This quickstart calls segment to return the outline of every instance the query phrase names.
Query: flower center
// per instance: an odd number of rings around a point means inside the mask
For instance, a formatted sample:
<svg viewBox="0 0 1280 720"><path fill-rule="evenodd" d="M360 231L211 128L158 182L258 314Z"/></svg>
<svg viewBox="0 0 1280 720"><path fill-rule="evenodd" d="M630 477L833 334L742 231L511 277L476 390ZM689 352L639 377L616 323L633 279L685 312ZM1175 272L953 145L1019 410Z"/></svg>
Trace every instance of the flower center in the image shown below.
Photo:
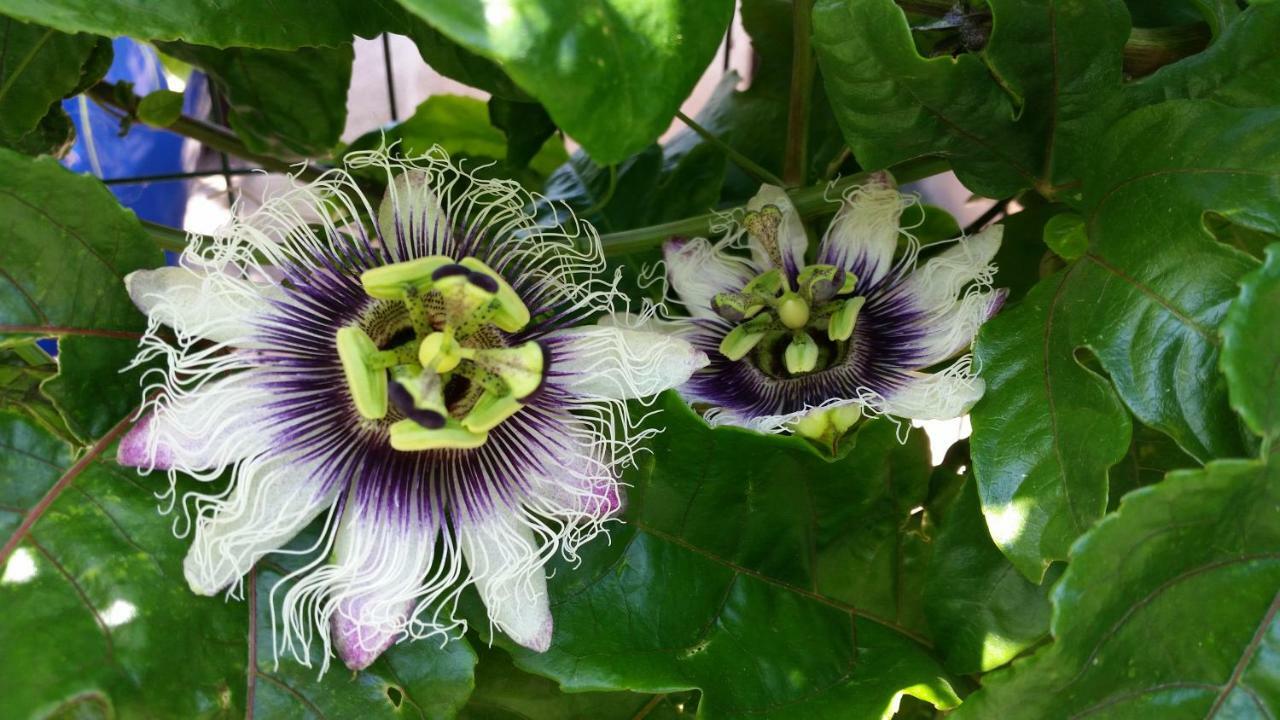
<svg viewBox="0 0 1280 720"><path fill-rule="evenodd" d="M353 325L340 329L336 337L338 353L356 409L365 419L382 420L392 409L402 418L390 424L390 446L400 451L477 448L486 442L489 431L521 409L523 400L540 386L545 362L542 349L534 340L509 348L502 333L514 333L529 324L530 312L502 276L471 256L458 261L440 255L374 268L360 276L366 294L379 301L370 315L370 324L383 338L384 348L375 343L365 326ZM406 321L409 327L394 332L396 321Z"/></svg>
<svg viewBox="0 0 1280 720"><path fill-rule="evenodd" d="M781 271L775 268L754 278L739 291L720 293L713 298L712 307L721 317L738 324L720 343L720 352L734 362L751 354L756 365L768 374L779 377L796 376L826 369L844 357L865 297L852 295L858 279L852 274L832 265L811 265L804 268L796 279L796 289L792 289Z"/></svg>

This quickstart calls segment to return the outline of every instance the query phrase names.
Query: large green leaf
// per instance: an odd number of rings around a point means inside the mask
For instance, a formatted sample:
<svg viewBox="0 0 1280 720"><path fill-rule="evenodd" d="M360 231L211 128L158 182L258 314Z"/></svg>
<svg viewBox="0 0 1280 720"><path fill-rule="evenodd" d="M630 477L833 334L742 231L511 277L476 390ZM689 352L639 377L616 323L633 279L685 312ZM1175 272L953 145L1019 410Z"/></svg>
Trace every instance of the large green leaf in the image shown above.
<svg viewBox="0 0 1280 720"><path fill-rule="evenodd" d="M151 0L0 0L0 13L71 33L86 32L113 37L124 35L146 40L184 40L196 44L220 47L238 46L289 49L305 46L339 45L350 41L352 34L373 38L389 25L396 9L388 0L329 0L323 3L304 0L275 0L267 4L250 0L188 0L184 2L155 2Z"/></svg>
<svg viewBox="0 0 1280 720"><path fill-rule="evenodd" d="M122 279L129 271L163 265L163 255L150 240L131 211L121 208L109 191L95 179L70 173L51 158L30 159L0 148L0 216L5 218L9 232L0 247L0 336L57 336L61 341L63 375L50 381L45 388L66 414L72 430L85 439L96 438L139 402L139 374L118 372L129 362L146 322L127 297Z"/></svg>
<svg viewBox="0 0 1280 720"><path fill-rule="evenodd" d="M1175 101L1139 110L1120 123L1101 144L1102 153L1085 186L1090 244L1084 256L1034 289L1025 301L991 322L980 334L975 352L989 389L974 411L974 460L981 497L993 538L1023 573L1036 580L1051 560L1064 559L1071 542L1104 513L1108 495L1107 472L1129 448L1130 422L1120 400L1145 424L1169 435L1196 460L1239 455L1244 450L1239 426L1228 405L1223 378L1217 372L1219 342L1216 329L1236 291L1235 281L1257 264L1251 258L1214 240L1201 221L1205 211L1245 214L1260 227L1280 228L1280 198L1274 190L1280 167L1280 112L1232 109L1204 101ZM1085 365L1081 349L1093 352L1110 383Z"/></svg>
<svg viewBox="0 0 1280 720"><path fill-rule="evenodd" d="M948 707L958 700L924 641L902 625L918 621L913 599L899 599L894 589L915 597L920 567L912 567L911 536L928 482L927 452L919 436L901 445L888 421L867 424L847 457L832 464L801 440L760 435L730 428L710 430L675 397L668 394L661 418L667 430L652 443L653 454L625 478L630 484L625 524L612 531L611 542L590 545L580 566L560 566L550 580L556 628L551 649L543 654L513 649L518 666L556 679L565 690L628 689L647 692L701 689L700 717L709 719L764 715L773 718L887 717L903 692Z"/></svg>
<svg viewBox="0 0 1280 720"><path fill-rule="evenodd" d="M643 3L630 0L513 0L499 4L471 0L443 3L426 0L399 0L404 6L468 49L498 62L517 83L545 106L558 126L582 144L598 163L617 163L655 140L668 126L675 113L704 70L723 36L734 4L729 0L651 0Z"/></svg>
<svg viewBox="0 0 1280 720"><path fill-rule="evenodd" d="M1024 187L1035 187L1048 195L1069 189L1064 185L1080 178L1083 154L1059 154L1058 149L1089 143L1109 118L1103 109L1117 101L1121 71L1121 50L1129 32L1127 12L1121 0L991 0L994 25L984 53L926 59L917 52L906 17L892 0L818 0L814 12L815 42L831 101L850 147L864 167L885 167L916 156L939 154L950 158L960 179L975 192L994 197L1007 196Z"/></svg>
<svg viewBox="0 0 1280 720"><path fill-rule="evenodd" d="M1265 264L1242 280L1240 296L1233 303L1222 326L1223 348L1221 363L1228 382L1232 406L1238 411L1254 432L1270 441L1280 436L1280 327L1277 323L1277 313L1280 309L1280 244L1273 244L1267 250Z"/></svg>
<svg viewBox="0 0 1280 720"><path fill-rule="evenodd" d="M237 47L222 49L178 43L162 43L157 46L167 54L192 64L208 73L224 94L229 106L227 121L252 152L285 157L326 156L339 141L347 118L347 95L352 73L353 50L349 43L330 48L303 48L293 51L265 50Z"/></svg>
<svg viewBox="0 0 1280 720"><path fill-rule="evenodd" d="M1280 665L1274 660L1280 649L1280 522L1280 467L1273 462L1230 460L1211 463L1203 470L1171 473L1164 482L1126 495L1118 512L1103 520L1074 546L1069 567L1053 593L1053 643L1032 657L984 678L983 689L968 698L955 715L957 719L1012 717L1057 718L1078 717L1137 718L1265 718L1280 713Z"/></svg>
<svg viewBox="0 0 1280 720"><path fill-rule="evenodd" d="M1001 666L1043 638L1049 631L1050 610L1047 594L1053 578L1048 578L1040 586L1032 583L1020 574L991 541L978 499L975 482L969 477L942 525L928 570L923 599L933 636L949 670L958 674L980 673Z"/></svg>
<svg viewBox="0 0 1280 720"><path fill-rule="evenodd" d="M99 38L83 34L70 34L0 16L0 145L15 147L23 145L25 136L35 134L48 114L62 112L56 106L62 98L74 93L79 88L86 64L99 49Z"/></svg>

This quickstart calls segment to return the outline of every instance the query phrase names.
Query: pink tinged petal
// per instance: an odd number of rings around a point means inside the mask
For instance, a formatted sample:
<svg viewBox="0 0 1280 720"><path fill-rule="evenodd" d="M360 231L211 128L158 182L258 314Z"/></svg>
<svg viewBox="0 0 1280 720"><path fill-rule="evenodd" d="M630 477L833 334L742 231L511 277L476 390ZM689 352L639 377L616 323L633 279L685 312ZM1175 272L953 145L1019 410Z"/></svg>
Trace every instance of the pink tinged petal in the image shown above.
<svg viewBox="0 0 1280 720"><path fill-rule="evenodd" d="M835 265L858 273L858 285L865 287L875 282L888 273L893 266L895 253L900 235L900 220L905 204L901 195L894 186L892 179L887 173L877 173L865 184L849 193L823 238L818 257L820 263Z"/></svg>
<svg viewBox="0 0 1280 720"><path fill-rule="evenodd" d="M943 372L934 374L912 373L910 379L900 388L872 405L875 410L901 418L920 420L949 420L965 415L984 394L985 384L981 378L969 374L967 361L961 360Z"/></svg>
<svg viewBox="0 0 1280 720"><path fill-rule="evenodd" d="M331 636L339 656L350 669L359 670L368 666L399 638L405 636L409 618L420 597L434 598L443 590L441 572L426 578L435 563L435 546L439 528L438 521L419 510L412 499L401 498L399 503L385 499L360 503L353 493L335 536L332 566L325 571L331 576L328 593L332 609L330 620Z"/></svg>
<svg viewBox="0 0 1280 720"><path fill-rule="evenodd" d="M444 217L438 197L429 186L430 175L421 171L410 171L396 175L389 184L378 209L378 227L382 240L394 258L404 260L417 256L414 244L416 239L425 240L425 255L447 254L450 249L445 247L445 241L451 234L436 226Z"/></svg>
<svg viewBox="0 0 1280 720"><path fill-rule="evenodd" d="M519 645L543 653L550 647L553 631L544 567L545 559L539 552L530 527L517 510L498 507L486 516L466 519L458 524L459 541L472 578L493 624Z"/></svg>
<svg viewBox="0 0 1280 720"><path fill-rule="evenodd" d="M270 312L270 300L283 297L283 292L278 286L233 280L215 273L204 275L183 267L163 267L152 270L139 270L125 276L124 280L128 294L138 308L149 317L170 326L181 335L196 336L239 347L253 346L254 322Z"/></svg>
<svg viewBox="0 0 1280 720"><path fill-rule="evenodd" d="M991 264L1000 246L1003 233L1003 225L994 225L974 235L958 240L944 251L929 259L904 280L903 289L915 297L916 306L927 313L942 313L948 309L965 286L975 281L981 284L989 284L995 271L995 266Z"/></svg>
<svg viewBox="0 0 1280 720"><path fill-rule="evenodd" d="M788 272L797 271L804 266L804 256L808 246L808 236L801 218L785 191L781 187L765 184L748 202L747 211L758 211L768 205L776 206L781 213L781 223L778 229L776 239L783 266L781 269ZM750 245L754 262L761 268L769 268L774 266L767 251L753 240Z"/></svg>
<svg viewBox="0 0 1280 720"><path fill-rule="evenodd" d="M916 367L928 367L953 357L968 349L982 324L1002 307L1008 294L1007 288L970 293L953 303L952 307L936 319L930 321L930 332L918 344L920 356Z"/></svg>
<svg viewBox="0 0 1280 720"><path fill-rule="evenodd" d="M548 337L558 339L560 345L550 366L550 374L559 384L580 395L608 399L628 399L648 397L685 383L694 372L706 366L709 361L705 354L683 339L665 333L627 329L611 326L595 326L568 329L551 333Z"/></svg>
<svg viewBox="0 0 1280 720"><path fill-rule="evenodd" d="M190 472L220 468L265 449L270 443L269 434L264 431L263 420L269 417L264 407L273 398L257 376L251 371L211 381L184 395L164 399L125 435L118 448L117 459L121 465L143 469L174 469Z"/></svg>
<svg viewBox="0 0 1280 720"><path fill-rule="evenodd" d="M215 595L244 575L261 556L286 544L302 529L334 503L339 490L339 482L325 483L315 462L290 461L277 457L259 457L244 462L238 467L230 493L197 519L193 543L184 560L184 574L192 590L200 595Z"/></svg>
<svg viewBox="0 0 1280 720"><path fill-rule="evenodd" d="M717 293L740 291L756 273L746 263L723 252L704 238L685 239L677 238L664 243L663 250L667 276L672 288L690 315L696 318L720 317L713 311L712 300Z"/></svg>

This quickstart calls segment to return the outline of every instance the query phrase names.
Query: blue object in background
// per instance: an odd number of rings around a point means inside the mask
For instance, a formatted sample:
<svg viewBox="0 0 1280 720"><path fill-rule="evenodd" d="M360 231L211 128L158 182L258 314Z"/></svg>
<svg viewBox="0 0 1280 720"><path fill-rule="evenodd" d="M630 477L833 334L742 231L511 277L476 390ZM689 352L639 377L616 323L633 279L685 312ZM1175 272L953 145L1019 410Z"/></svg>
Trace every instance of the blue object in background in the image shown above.
<svg viewBox="0 0 1280 720"><path fill-rule="evenodd" d="M184 172L182 153L183 137L135 123L124 137L119 136L120 121L82 95L64 101L64 107L76 126L77 140L63 162L71 170L108 179ZM122 204L134 210L140 218L175 227L182 227L188 193L188 180L174 180L132 184L110 185L111 189ZM105 78L110 81L131 81L139 97L159 89L168 89L161 64L154 50L126 38L118 38L113 42L114 60Z"/></svg>

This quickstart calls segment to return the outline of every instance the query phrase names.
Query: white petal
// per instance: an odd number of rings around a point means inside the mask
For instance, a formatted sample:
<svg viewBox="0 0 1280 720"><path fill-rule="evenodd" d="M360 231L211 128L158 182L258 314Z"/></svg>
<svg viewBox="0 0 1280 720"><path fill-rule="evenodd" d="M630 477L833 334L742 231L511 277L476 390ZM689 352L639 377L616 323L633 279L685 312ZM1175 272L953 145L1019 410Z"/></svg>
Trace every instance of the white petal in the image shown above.
<svg viewBox="0 0 1280 720"><path fill-rule="evenodd" d="M717 317L712 305L712 300L717 293L739 291L757 274L747 263L724 252L704 238L670 240L663 244L664 258L668 278L671 286L690 315L696 318Z"/></svg>
<svg viewBox="0 0 1280 720"><path fill-rule="evenodd" d="M795 272L804 266L804 257L808 244L808 238L803 222L787 194L783 189L776 186L765 184L748 202L747 207L748 211L758 211L767 205L773 205L779 209L782 216L777 235L778 248L783 265L781 269L787 272ZM750 243L753 259L758 266L765 268L774 267L767 251L754 241Z"/></svg>
<svg viewBox="0 0 1280 720"><path fill-rule="evenodd" d="M828 228L819 251L819 263L839 266L858 274L860 286L867 286L884 276L892 267L900 232L900 220L905 204L902 196L892 184L892 180L886 173L878 173L866 184L850 192Z"/></svg>
<svg viewBox="0 0 1280 720"><path fill-rule="evenodd" d="M339 489L335 481L328 488L318 475L315 463L265 456L246 461L239 467L230 493L202 515L196 524L194 541L184 561L184 574L192 590L200 595L213 595L221 591L246 573L260 557L284 545L322 512L332 506Z"/></svg>
<svg viewBox="0 0 1280 720"><path fill-rule="evenodd" d="M267 447L271 439L266 427L270 422L270 414L265 407L272 399L272 394L257 374L250 371L207 382L188 393L163 400L122 438L117 451L117 461L122 465L146 469L175 469L188 472L221 468L243 458L256 454Z"/></svg>
<svg viewBox="0 0 1280 720"><path fill-rule="evenodd" d="M470 519L459 524L459 541L473 581L493 623L516 643L539 652L549 649L553 627L543 566L544 558L540 556L532 532L517 510L498 507L485 517Z"/></svg>
<svg viewBox="0 0 1280 720"><path fill-rule="evenodd" d="M935 319L929 321L930 332L916 344L921 352L917 367L925 368L955 356L968 349L982 324L1001 308L1009 291L1005 289L971 292L952 304L951 308Z"/></svg>
<svg viewBox="0 0 1280 720"><path fill-rule="evenodd" d="M138 308L150 317L170 326L180 334L199 336L213 341L242 347L253 345L254 321L270 311L269 299L283 297L283 292L278 286L233 281L216 273L204 275L183 267L163 267L152 270L141 270L130 273L124 279L128 294Z"/></svg>
<svg viewBox="0 0 1280 720"><path fill-rule="evenodd" d="M1003 225L994 225L974 235L957 240L952 246L927 261L904 281L903 289L914 296L918 307L927 312L942 312L949 308L963 287L976 280L981 284L989 284L996 268L991 263L999 248L1003 233Z"/></svg>
<svg viewBox="0 0 1280 720"><path fill-rule="evenodd" d="M421 171L410 171L398 174L388 186L378 210L378 227L383 241L394 258L402 260L416 256L415 243L421 241L426 255L447 253L444 242L450 235L438 226L444 217L439 200L429 186L430 175Z"/></svg>
<svg viewBox="0 0 1280 720"><path fill-rule="evenodd" d="M366 505L357 504L353 495L336 534L333 553L334 564L325 571L330 575L329 601L334 609L330 619L331 632L339 655L352 670L364 669L405 632L409 617L419 596L438 594L434 577L430 591L423 580L434 564L439 524L436 519L405 505L379 508L377 499Z"/></svg>
<svg viewBox="0 0 1280 720"><path fill-rule="evenodd" d="M968 373L968 362L966 357L944 372L933 374L913 373L912 378L901 388L872 405L878 411L902 418L921 420L949 420L965 415L983 395L985 388L984 380Z"/></svg>
<svg viewBox="0 0 1280 720"><path fill-rule="evenodd" d="M562 341L549 367L549 377L577 394L608 399L628 399L648 397L684 383L697 370L707 365L709 361L705 354L683 339L668 334L606 326L593 326L556 331L548 336Z"/></svg>

